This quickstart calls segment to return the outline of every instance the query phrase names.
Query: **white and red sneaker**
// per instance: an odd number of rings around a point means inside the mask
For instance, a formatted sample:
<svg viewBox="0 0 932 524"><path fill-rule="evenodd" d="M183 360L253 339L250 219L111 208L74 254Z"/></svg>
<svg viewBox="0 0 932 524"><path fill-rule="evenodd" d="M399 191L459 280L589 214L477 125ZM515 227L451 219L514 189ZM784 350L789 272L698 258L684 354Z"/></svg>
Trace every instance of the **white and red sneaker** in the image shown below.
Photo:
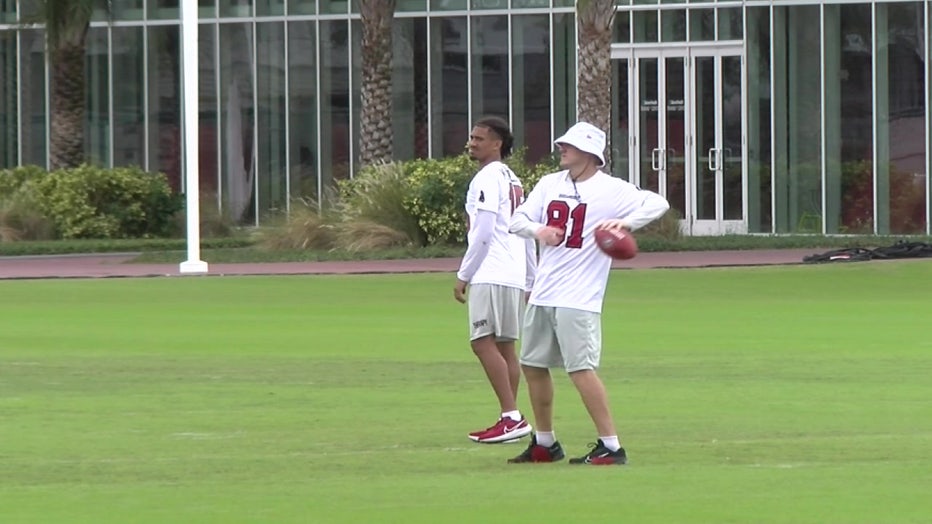
<svg viewBox="0 0 932 524"><path fill-rule="evenodd" d="M498 443L514 441L532 433L532 427L523 416L519 422L514 420L509 417L502 417L496 424L484 430L474 432L469 434L469 438L474 441L480 443Z"/></svg>
<svg viewBox="0 0 932 524"><path fill-rule="evenodd" d="M468 433L468 437L470 440L477 441L480 436L496 427L500 421L497 421L495 425L479 430Z"/></svg>

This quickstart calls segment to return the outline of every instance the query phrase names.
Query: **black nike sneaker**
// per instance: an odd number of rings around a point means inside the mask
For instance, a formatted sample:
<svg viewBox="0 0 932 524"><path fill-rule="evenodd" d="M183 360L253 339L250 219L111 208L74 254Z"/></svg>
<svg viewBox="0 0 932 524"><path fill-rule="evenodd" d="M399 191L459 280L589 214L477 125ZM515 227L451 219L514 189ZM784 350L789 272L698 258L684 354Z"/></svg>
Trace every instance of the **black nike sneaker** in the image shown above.
<svg viewBox="0 0 932 524"><path fill-rule="evenodd" d="M568 463L572 464L601 465L623 465L627 463L627 457L624 448L620 448L616 451L610 451L604 444L600 438L596 443L590 444L591 450L585 456L577 458L571 458Z"/></svg>
<svg viewBox="0 0 932 524"><path fill-rule="evenodd" d="M565 454L559 442L555 442L552 446L548 447L537 444L536 435L531 438L530 444L527 449L519 455L513 458L508 459L508 463L540 463L555 462L563 459Z"/></svg>

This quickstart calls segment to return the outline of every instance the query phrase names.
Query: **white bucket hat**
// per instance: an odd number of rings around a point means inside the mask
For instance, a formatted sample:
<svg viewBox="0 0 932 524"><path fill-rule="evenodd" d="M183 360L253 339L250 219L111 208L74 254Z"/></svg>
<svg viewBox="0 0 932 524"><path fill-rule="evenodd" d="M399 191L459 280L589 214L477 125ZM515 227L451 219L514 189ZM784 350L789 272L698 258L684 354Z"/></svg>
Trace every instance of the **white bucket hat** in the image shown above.
<svg viewBox="0 0 932 524"><path fill-rule="evenodd" d="M598 158L600 167L605 165L604 153L606 142L606 136L604 132L590 123L584 122L579 122L568 129L565 134L554 141L554 144L566 144L571 145L584 152L594 155Z"/></svg>

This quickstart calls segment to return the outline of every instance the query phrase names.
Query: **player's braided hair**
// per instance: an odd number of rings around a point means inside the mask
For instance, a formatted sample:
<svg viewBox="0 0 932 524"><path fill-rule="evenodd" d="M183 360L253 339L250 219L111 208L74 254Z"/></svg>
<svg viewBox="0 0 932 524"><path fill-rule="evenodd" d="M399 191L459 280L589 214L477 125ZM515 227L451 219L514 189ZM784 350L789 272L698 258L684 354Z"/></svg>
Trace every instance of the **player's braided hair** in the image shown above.
<svg viewBox="0 0 932 524"><path fill-rule="evenodd" d="M500 153L503 159L511 155L514 142L514 138L510 130L508 123L502 118L493 116L484 117L477 121L475 125L487 128L496 134L502 142Z"/></svg>

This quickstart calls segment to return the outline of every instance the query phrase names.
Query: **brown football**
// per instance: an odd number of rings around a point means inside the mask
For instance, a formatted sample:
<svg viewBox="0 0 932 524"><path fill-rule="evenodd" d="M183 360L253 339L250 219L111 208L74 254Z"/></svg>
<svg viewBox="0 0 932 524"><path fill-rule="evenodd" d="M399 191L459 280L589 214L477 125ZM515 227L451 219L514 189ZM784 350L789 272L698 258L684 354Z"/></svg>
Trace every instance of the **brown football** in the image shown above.
<svg viewBox="0 0 932 524"><path fill-rule="evenodd" d="M623 260L631 259L637 255L638 249L636 240L630 232L624 230L610 229L597 229L594 234L595 241L600 249L606 254L614 259Z"/></svg>

